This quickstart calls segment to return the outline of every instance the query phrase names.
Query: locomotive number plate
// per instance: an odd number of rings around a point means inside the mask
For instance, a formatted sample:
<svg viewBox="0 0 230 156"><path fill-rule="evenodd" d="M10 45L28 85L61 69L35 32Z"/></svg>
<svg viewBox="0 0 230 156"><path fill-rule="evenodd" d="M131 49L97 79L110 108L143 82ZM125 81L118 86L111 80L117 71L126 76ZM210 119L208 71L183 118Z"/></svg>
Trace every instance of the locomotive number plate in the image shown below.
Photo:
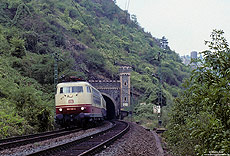
<svg viewBox="0 0 230 156"><path fill-rule="evenodd" d="M76 110L76 108L67 108L67 110Z"/></svg>
<svg viewBox="0 0 230 156"><path fill-rule="evenodd" d="M72 103L71 104L75 102L73 101L75 100L72 99L68 100L68 103Z"/></svg>

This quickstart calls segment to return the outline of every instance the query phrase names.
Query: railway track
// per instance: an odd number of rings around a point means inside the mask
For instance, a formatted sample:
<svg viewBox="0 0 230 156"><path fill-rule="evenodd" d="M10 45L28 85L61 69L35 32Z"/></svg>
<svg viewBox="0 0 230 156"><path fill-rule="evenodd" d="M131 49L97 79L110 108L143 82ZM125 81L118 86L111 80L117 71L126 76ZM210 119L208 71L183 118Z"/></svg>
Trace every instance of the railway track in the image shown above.
<svg viewBox="0 0 230 156"><path fill-rule="evenodd" d="M68 155L77 155L82 156L95 154L105 148L110 144L127 132L129 129L129 124L125 122L121 121L114 121L114 123L113 127L106 130L89 136L70 142L59 145L56 146L48 149L39 151L35 153L30 154L30 156L45 155L53 155L57 156Z"/></svg>
<svg viewBox="0 0 230 156"><path fill-rule="evenodd" d="M0 151L6 149L17 147L28 144L37 142L54 138L66 135L80 131L81 129L77 128L79 129L68 130L60 129L62 130L53 131L42 133L30 135L22 136L18 137L14 137L0 140Z"/></svg>

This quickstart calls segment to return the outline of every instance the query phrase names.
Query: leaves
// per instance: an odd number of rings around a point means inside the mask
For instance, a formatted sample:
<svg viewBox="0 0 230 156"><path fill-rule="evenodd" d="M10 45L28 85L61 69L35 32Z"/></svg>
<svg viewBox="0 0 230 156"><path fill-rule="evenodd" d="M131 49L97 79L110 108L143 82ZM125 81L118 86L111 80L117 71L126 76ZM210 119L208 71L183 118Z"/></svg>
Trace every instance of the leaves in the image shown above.
<svg viewBox="0 0 230 156"><path fill-rule="evenodd" d="M210 49L211 50L202 52L205 61L199 63L203 64L195 70L193 72L190 80L185 83L186 90L175 101L170 117L170 123L168 126L169 131L166 134L171 148L178 155L202 155L207 154L211 151L220 151L224 153L230 153L229 131L230 125L228 121L230 116L230 109L228 105L230 89L229 86L229 72L225 69L230 69L229 58L230 51L226 40L223 36L223 31L215 29L211 35L212 41L206 41ZM184 127L181 129L176 129L173 127L178 126ZM184 148L190 148L190 151L185 152ZM175 146L179 139L180 146Z"/></svg>
<svg viewBox="0 0 230 156"><path fill-rule="evenodd" d="M13 37L10 42L11 44L11 55L14 56L18 57L19 58L23 58L21 57L25 56L25 48L24 44L25 44L23 39L21 39L17 37Z"/></svg>

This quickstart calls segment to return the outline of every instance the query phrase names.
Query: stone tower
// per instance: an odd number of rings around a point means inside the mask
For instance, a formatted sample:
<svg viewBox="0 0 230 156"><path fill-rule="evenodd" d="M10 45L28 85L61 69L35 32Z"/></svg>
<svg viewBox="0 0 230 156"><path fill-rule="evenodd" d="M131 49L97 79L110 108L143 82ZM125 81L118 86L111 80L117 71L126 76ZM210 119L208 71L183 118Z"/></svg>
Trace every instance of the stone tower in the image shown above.
<svg viewBox="0 0 230 156"><path fill-rule="evenodd" d="M127 66L122 66L119 68L120 78L120 85L121 83L120 90L121 94L119 95L121 95L120 99L121 97L121 102L120 107L121 105L121 110L122 110L126 107L130 106L130 74L132 70L131 67Z"/></svg>

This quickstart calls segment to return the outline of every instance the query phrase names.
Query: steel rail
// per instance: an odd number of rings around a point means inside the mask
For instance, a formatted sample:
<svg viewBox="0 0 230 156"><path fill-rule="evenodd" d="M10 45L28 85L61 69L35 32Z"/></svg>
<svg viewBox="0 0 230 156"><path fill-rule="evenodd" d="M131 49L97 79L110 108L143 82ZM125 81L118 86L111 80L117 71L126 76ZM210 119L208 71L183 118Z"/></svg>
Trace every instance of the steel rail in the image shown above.
<svg viewBox="0 0 230 156"><path fill-rule="evenodd" d="M51 131L41 133L33 134L20 136L10 137L11 138L0 139L0 144L8 142L10 142L24 139L31 138L38 136L46 135L51 134L55 132L60 132L65 130L63 129L59 129L61 130Z"/></svg>
<svg viewBox="0 0 230 156"><path fill-rule="evenodd" d="M79 155L80 156L85 156L97 153L105 148L114 142L121 137L127 132L129 131L130 127L128 123L121 121L126 124L126 127L121 131L117 134L111 138L107 140L92 148L86 151Z"/></svg>
<svg viewBox="0 0 230 156"><path fill-rule="evenodd" d="M124 124L125 124L124 128L118 132L116 132L116 128L119 129L119 125L115 124L110 128L108 129L97 133L83 138L66 143L52 147L48 149L42 150L28 155L30 156L55 155L58 153L65 151L67 151L71 148L73 147L73 148L79 145L79 149L75 150L76 149L73 149L79 153L77 154L74 153L74 155L83 155L81 156L89 155L92 153L96 153L103 149L105 145L109 145L110 144L114 141L120 137L129 130L129 124L125 122L121 121L118 121ZM104 140L100 138L96 141L94 142L98 142L96 146L95 144L94 146L89 148L87 145L85 146L81 146L80 144L87 144L87 140L88 141L91 139L97 138L99 136L104 136L103 134L109 133L109 132L113 135L105 140ZM62 155L66 155L64 154L59 154ZM80 150L80 152L78 151L76 150ZM116 122L118 122L117 120ZM84 149L81 149L82 148Z"/></svg>
<svg viewBox="0 0 230 156"><path fill-rule="evenodd" d="M3 142L2 140L2 143L0 145L0 150L7 149L15 147L17 147L28 144L41 141L66 135L80 131L81 129L77 128L79 129L69 130L71 131L61 130L53 131L37 134L24 136L12 138L6 139L3 140L7 142Z"/></svg>

